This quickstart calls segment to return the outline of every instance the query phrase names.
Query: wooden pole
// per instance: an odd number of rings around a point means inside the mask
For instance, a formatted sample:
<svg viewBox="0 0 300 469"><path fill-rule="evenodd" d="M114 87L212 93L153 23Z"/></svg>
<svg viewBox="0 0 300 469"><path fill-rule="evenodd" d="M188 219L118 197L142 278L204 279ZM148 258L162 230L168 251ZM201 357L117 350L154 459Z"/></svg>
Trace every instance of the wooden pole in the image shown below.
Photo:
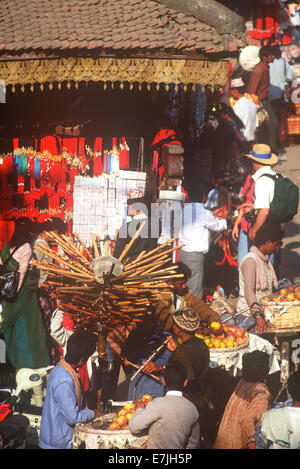
<svg viewBox="0 0 300 469"><path fill-rule="evenodd" d="M132 381L142 370L144 366L148 363L159 353L162 348L166 346L169 340L169 336L163 343L163 344L158 347L155 351L144 363L136 372L130 379Z"/></svg>
<svg viewBox="0 0 300 469"><path fill-rule="evenodd" d="M144 221L140 226L131 240L125 248L121 254L119 258L119 261L123 261L122 260L125 256L135 241L138 237L140 233L144 227L146 223L146 221Z"/></svg>

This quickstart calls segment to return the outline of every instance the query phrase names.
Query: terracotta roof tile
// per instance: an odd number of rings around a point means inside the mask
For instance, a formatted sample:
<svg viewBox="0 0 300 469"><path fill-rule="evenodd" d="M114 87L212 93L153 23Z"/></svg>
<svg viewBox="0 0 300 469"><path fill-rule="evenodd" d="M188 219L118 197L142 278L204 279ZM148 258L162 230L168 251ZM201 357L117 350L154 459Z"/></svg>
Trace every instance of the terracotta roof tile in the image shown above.
<svg viewBox="0 0 300 469"><path fill-rule="evenodd" d="M217 43L219 51L236 50L241 43L241 38L236 38L231 35L219 35L215 29L199 21L195 17L184 14L152 0L26 0L0 0L0 39L1 49L7 53L22 49L32 51L42 48L50 51L56 49L74 51L78 49L109 49L118 51L122 49L130 54L131 50L138 48L145 51L156 49L164 50L171 47L181 54L187 49L215 51Z"/></svg>

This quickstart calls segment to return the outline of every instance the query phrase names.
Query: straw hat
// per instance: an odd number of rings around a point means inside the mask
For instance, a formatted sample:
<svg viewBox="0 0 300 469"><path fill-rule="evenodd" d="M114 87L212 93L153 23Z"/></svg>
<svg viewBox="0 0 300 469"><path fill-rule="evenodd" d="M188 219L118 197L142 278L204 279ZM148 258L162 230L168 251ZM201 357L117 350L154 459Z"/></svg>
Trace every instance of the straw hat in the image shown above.
<svg viewBox="0 0 300 469"><path fill-rule="evenodd" d="M268 145L264 144L254 144L251 153L246 155L246 156L259 163L265 165L273 165L277 163L278 159L277 155L271 152L271 148Z"/></svg>
<svg viewBox="0 0 300 469"><path fill-rule="evenodd" d="M178 310L177 310L173 312L173 320L176 325L182 330L186 332L191 334L195 333L199 326L199 318L196 312L189 308Z"/></svg>

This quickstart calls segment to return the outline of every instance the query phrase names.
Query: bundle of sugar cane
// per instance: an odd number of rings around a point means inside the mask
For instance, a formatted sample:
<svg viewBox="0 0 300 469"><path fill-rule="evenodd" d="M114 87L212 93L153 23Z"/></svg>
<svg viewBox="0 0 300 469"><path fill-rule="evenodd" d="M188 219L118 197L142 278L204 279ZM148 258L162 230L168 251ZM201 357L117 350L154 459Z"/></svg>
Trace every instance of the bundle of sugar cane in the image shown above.
<svg viewBox="0 0 300 469"><path fill-rule="evenodd" d="M101 249L99 239L92 234L92 250L87 249L78 234L60 236L53 232L48 233L51 240L56 246L52 248L38 245L36 249L52 260L48 263L33 261L34 266L48 274L48 278L44 285L49 287L51 296L56 299L60 308L74 319L75 328L79 328L97 332L101 327L110 330L118 326L142 321L147 312L151 310L152 300L156 298L161 290L172 290L169 281L184 276L177 273L177 269L172 263L172 255L175 250L179 250L182 246L172 247L175 237L149 252L144 251L133 261L122 262L124 258L139 235L144 224L142 224L130 242L124 249L119 258L107 257L107 249ZM95 262L100 260L100 266L109 259L111 263L106 270L101 271L101 275L96 271ZM121 269L119 274L115 275L115 268Z"/></svg>

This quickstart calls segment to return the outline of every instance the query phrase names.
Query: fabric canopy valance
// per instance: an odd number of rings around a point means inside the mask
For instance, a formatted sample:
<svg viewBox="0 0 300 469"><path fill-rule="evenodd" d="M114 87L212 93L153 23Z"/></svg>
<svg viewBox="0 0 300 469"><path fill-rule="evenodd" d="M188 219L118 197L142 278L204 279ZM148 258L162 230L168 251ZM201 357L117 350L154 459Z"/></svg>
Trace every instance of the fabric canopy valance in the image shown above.
<svg viewBox="0 0 300 469"><path fill-rule="evenodd" d="M73 82L77 88L79 82L103 82L105 87L107 83L119 83L122 89L125 83L129 83L131 88L137 82L140 86L145 82L150 90L150 84L156 84L157 88L162 84L173 84L177 86L181 84L185 86L201 84L201 85L224 86L227 81L228 60L213 61L203 60L136 58L125 58L121 59L115 58L75 58L19 60L0 61L0 78L5 81L6 86L11 85L14 91L16 85L20 85L23 91L28 84L33 92L35 84L42 89L47 85L51 89L56 82L61 89L62 83L66 83L67 87L71 87Z"/></svg>

